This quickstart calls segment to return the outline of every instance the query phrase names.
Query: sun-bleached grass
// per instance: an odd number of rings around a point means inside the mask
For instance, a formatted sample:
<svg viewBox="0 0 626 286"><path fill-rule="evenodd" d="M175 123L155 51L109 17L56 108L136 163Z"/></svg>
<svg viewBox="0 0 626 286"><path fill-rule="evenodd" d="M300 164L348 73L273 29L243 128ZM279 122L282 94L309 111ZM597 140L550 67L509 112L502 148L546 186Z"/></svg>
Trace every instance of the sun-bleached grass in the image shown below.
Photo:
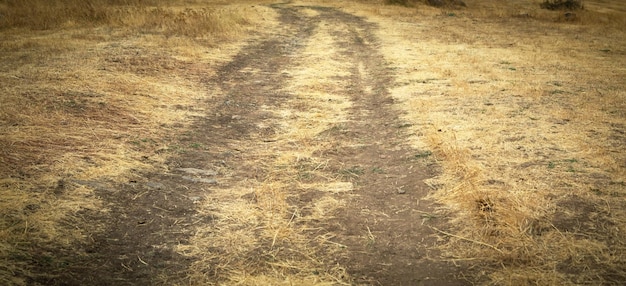
<svg viewBox="0 0 626 286"><path fill-rule="evenodd" d="M29 272L45 248L67 248L77 243L88 241L89 237L101 231L104 227L93 221L85 221L82 214L106 212L105 205L94 191L97 185L89 182L126 182L136 173L164 168L165 158L177 152L175 142L178 135L203 109L196 104L207 96L202 78L211 75L216 65L227 60L237 52L241 41L255 25L269 25L271 15L266 7L253 7L245 2L233 4L208 2L146 1L4 1L0 3L0 89L2 96L0 107L0 175L0 285L25 285L27 277L34 278L45 274Z"/></svg>
<svg viewBox="0 0 626 286"><path fill-rule="evenodd" d="M254 21L246 12L250 7L243 5L228 5L214 1L186 1L182 3L153 0L149 1L131 0L115 1L93 0L88 1L72 0L49 1L41 0L14 1L10 0L0 6L0 29L8 29L25 28L33 30L51 30L55 29L85 26L102 26L131 28L142 32L157 33L167 36L208 37L212 36L223 38L242 33L245 25L250 24Z"/></svg>
<svg viewBox="0 0 626 286"><path fill-rule="evenodd" d="M383 52L394 69L398 85L391 91L407 113L405 120L413 123L414 141L418 150L431 150L445 171L429 183L438 190L431 195L445 206L441 210L456 228L437 233L448 242L442 245L443 253L452 260L485 262L490 268L491 283L509 285L611 283L624 276L624 156L623 143L624 109L623 8L618 1L586 1L587 10L578 12L574 21L565 20L560 13L540 10L532 2L520 4L489 1L467 1L469 9L445 11L423 6L412 8L379 5L343 7L368 12L380 25ZM193 104L207 95L199 79L211 75L214 66L236 53L238 44L220 44L220 50L210 50L223 40L243 36L250 25L267 25L258 14L273 15L264 8L225 3L207 8L204 2L162 2L117 1L112 7L97 1L81 2L68 17L60 17L58 8L76 1L30 1L1 2L0 87L3 96L0 108L0 230L0 284L26 284L25 277L32 277L27 263L32 247L52 243L68 245L98 231L101 226L79 220L78 211L107 211L90 187L75 183L79 180L125 181L131 171L161 168L169 153L176 152L173 136L205 110ZM197 259L188 275L192 284L214 283L254 285L271 284L345 284L350 279L341 266L324 263L338 245L331 241L334 234L310 229L306 221L328 219L346 204L332 195L349 191L354 187L336 176L314 184L301 180L302 170L323 177L326 163L312 155L327 146L315 136L347 119L342 115L351 103L333 92L342 89L332 77L349 74L329 56L333 47L321 25L312 40L320 50L309 50L292 76L290 110L275 114L284 124L274 138L260 148L245 149L249 161L268 174L260 180L241 181L209 196L198 210L215 218L214 230L200 227L191 242L178 250ZM294 208L289 199L292 194L308 190L324 194L301 208ZM24 14L33 9L42 9L28 22L10 9L21 2ZM403 22L389 21L388 15Z"/></svg>
<svg viewBox="0 0 626 286"><path fill-rule="evenodd" d="M345 67L331 57L335 48L327 27L322 22L300 56L293 61L298 65L292 69L290 82L284 89L293 96L279 109L264 107L275 116L268 122L257 122L259 126L274 126L279 123L276 134L261 146L241 146L246 157L242 162L263 170L264 175L261 179L232 180L223 187L207 195L205 202L200 207L200 211L213 217L215 226L211 228L199 228L189 245L180 245L179 251L196 259L189 272L191 284L200 285L215 283L232 285L347 285L349 277L341 266L329 262L343 247L332 241L333 235L308 222L323 222L331 219L345 203L335 195L353 189L351 182L344 182L338 177L326 177L324 170L326 164L313 154L317 151L324 149L327 145L318 135L347 119L345 109L350 107L350 100L332 92L342 88L335 76L348 74ZM293 203L293 199L305 192L312 192L320 195L305 205ZM305 180L305 176L317 176L323 179L312 182ZM312 17L316 13L306 13Z"/></svg>
<svg viewBox="0 0 626 286"><path fill-rule="evenodd" d="M440 248L451 260L479 262L491 269L486 275L493 285L552 285L617 283L624 278L624 228L623 145L624 111L624 60L621 56L625 36L619 27L626 17L618 1L586 2L587 10L575 12L581 17L574 21L562 21L559 12L543 11L534 3L503 3L499 1L467 1L468 9L441 11L419 6L411 12L400 12L403 22L397 22L390 19L400 7L372 6L364 11L379 23L383 54L395 69L397 86L391 92L406 113L404 119L413 124L413 143L419 150L431 150L443 168L443 174L427 182L436 189L430 196L441 204L441 213L447 216L454 231L435 230L445 241Z"/></svg>

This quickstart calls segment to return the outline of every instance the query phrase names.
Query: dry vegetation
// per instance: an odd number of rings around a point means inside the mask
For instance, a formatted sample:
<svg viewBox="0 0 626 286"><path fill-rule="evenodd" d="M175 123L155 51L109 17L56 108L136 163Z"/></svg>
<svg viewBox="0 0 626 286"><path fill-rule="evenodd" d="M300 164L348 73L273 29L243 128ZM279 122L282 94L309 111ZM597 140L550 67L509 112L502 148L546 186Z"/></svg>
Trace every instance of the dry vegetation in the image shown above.
<svg viewBox="0 0 626 286"><path fill-rule="evenodd" d="M347 275L343 266L329 263L343 247L332 241L334 234L308 223L330 220L337 209L346 205L343 201L333 198L332 194L352 191L352 183L341 181L340 176L328 178L321 183L307 183L302 180L302 168L309 169L306 176L323 176L326 163L313 155L317 151L323 150L328 143L317 136L337 123L347 120L345 110L351 106L350 100L329 91L342 89L335 76L350 73L343 64L333 59L335 51L331 37L324 27L309 39L311 43L303 52L303 56L293 59L299 64L291 71L292 81L284 90L294 97L284 104L297 108L274 110L264 106L265 111L281 119L277 124L274 119L256 123L260 129L279 124L278 129L263 146L244 146L235 140L231 143L244 154L243 163L266 174L257 179L251 178L223 184L226 188L208 195L200 211L215 218L217 231L211 228L200 228L189 245L180 245L179 251L197 259L190 270L191 281L203 285L215 283L216 279L224 285L347 285ZM329 195L302 209L289 204L290 198L308 190L315 190ZM302 212L309 213L304 219Z"/></svg>
<svg viewBox="0 0 626 286"><path fill-rule="evenodd" d="M573 17L540 8L541 1L466 1L468 8L440 10L420 4L405 7L376 4L342 4L347 11L368 16L380 25L381 48L396 76L397 86L392 92L414 134L412 143L420 150L431 150L444 172L429 182L433 186L432 198L441 204L440 213L449 218L453 231L439 232L445 259L485 268L488 284L511 285L619 284L626 276L626 151L625 35L626 7L618 0L585 1L585 7ZM161 169L167 156L177 152L176 137L203 110L193 104L207 96L200 80L237 51L238 42L252 25L271 25L262 20L273 13L269 8L240 4L194 1L88 1L0 0L0 261L0 284L25 284L23 277L30 277L28 262L43 256L44 245L67 246L86 239L101 227L80 219L82 210L107 212L87 181L126 181L130 170ZM313 137L342 119L349 102L343 98L331 98L335 105L322 104L332 97L333 79L343 66L323 54L332 52L332 46L324 46L326 39L318 35L316 50L307 50L289 88L301 109L277 115L286 119L271 149L247 151L250 161L265 162L268 175L262 180L237 182L228 190L211 194L198 211L216 216L216 231L199 229L190 245L181 245L179 251L199 259L188 272L193 283L210 283L207 271L219 271L218 277L231 284L256 285L268 284L326 285L346 284L343 266L326 264L320 257L331 256L338 246L330 242L329 234L317 235L304 224L292 223L299 213L288 205L288 189L315 189L326 192L347 192L352 184L330 177L324 185L303 185L298 179L298 165L307 164L323 168L324 162L311 161L312 154L324 145ZM345 203L328 197L310 208L311 218L323 219ZM255 256L259 244L270 245L271 251ZM243 195L255 190L255 205ZM322 275L312 275L309 269L321 269ZM211 262L218 270L207 268Z"/></svg>
<svg viewBox="0 0 626 286"><path fill-rule="evenodd" d="M393 7L373 7L367 15L380 23L384 54L396 69L398 87L392 91L406 113L405 119L412 124L416 148L433 150L436 159L443 167L443 173L429 182L433 188L431 197L441 204L441 213L448 215L455 232L438 232L442 240L441 248L449 259L455 262L487 266L488 285L524 285L621 284L626 276L626 210L625 133L626 119L625 52L626 36L622 28L626 22L626 7L619 1L585 1L586 10L577 11L575 19L564 17L563 13L540 9L540 2L504 4L500 1L465 1L470 8L443 11L421 6L416 9ZM402 21L390 21L400 16Z"/></svg>
<svg viewBox="0 0 626 286"><path fill-rule="evenodd" d="M33 265L48 263L51 256L47 249L62 248L87 240L102 227L84 219L81 213L86 211L107 212L93 190L97 181L127 182L131 172L162 168L165 157L177 152L176 137L190 121L190 117L203 111L194 104L207 96L201 81L214 66L236 53L239 42L253 25L268 25L262 19L272 14L264 9L243 3L230 5L188 1L38 1L9 1L0 1L0 84L2 93L0 115L0 285L25 284L23 278L42 274L29 272Z"/></svg>

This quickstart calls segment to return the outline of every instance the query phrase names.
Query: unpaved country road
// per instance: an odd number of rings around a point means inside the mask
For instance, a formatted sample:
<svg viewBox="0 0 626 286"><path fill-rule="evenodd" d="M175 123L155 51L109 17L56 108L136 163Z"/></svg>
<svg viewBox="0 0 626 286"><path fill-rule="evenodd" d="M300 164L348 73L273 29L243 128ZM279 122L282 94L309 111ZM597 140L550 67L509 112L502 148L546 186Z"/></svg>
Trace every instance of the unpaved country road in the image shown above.
<svg viewBox="0 0 626 286"><path fill-rule="evenodd" d="M111 210L106 217L92 218L106 222L109 230L93 238L93 244L81 246L83 255L71 258L69 271L42 283L62 285L123 285L236 283L244 275L250 279L275 275L282 278L319 276L319 280L339 284L370 285L464 285L463 268L441 260L433 247L438 241L431 226L441 227L444 222L431 215L435 206L423 199L429 190L422 180L434 175L438 168L425 160L423 152L409 147L398 109L388 91L394 84L393 67L388 65L377 48L381 39L374 37L377 26L364 19L333 8L274 5L281 23L278 29L250 42L228 63L220 67L216 77L205 79L209 96L203 107L207 111L180 140L186 149L170 159L168 171L146 175L127 184L100 188L100 195L108 201ZM266 284L249 280L248 284Z"/></svg>

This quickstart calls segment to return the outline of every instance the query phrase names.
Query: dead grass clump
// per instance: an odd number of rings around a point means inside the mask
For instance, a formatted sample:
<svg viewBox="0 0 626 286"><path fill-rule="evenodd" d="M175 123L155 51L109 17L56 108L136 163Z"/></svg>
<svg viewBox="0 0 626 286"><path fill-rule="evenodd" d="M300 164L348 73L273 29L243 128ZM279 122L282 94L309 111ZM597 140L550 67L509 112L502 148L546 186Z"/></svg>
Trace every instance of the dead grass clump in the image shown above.
<svg viewBox="0 0 626 286"><path fill-rule="evenodd" d="M545 0L540 6L541 8L551 10L582 10L583 8L582 0Z"/></svg>
<svg viewBox="0 0 626 286"><path fill-rule="evenodd" d="M241 182L232 188L221 190L207 196L206 204L201 205L200 212L213 218L214 224L209 227L200 227L188 245L179 245L178 251L196 259L189 270L189 278L192 284L220 283L226 285L294 285L335 285L347 277L345 271L339 267L325 262L328 257L332 257L340 248L330 242L327 235L310 236L307 223L308 219L323 220L328 218L311 213L315 218L303 217L302 208L288 204L288 197L302 190L297 187L296 174L297 158L301 153L285 153L266 168L273 168L265 180ZM256 155L265 158L272 155L264 152ZM325 205L327 211L337 206Z"/></svg>

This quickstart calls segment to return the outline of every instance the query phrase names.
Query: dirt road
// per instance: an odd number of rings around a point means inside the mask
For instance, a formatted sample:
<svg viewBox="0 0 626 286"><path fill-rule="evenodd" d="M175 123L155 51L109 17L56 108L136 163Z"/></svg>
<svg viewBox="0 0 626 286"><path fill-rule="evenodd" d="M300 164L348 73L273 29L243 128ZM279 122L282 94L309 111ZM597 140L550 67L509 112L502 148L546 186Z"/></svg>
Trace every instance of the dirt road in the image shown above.
<svg viewBox="0 0 626 286"><path fill-rule="evenodd" d="M425 151L409 148L405 125L399 118L400 113L388 91L394 84L393 68L386 63L378 49L379 40L374 36L377 26L362 18L332 8L276 5L272 8L279 12L280 28L266 33L249 42L232 60L218 69L217 76L205 78L209 98L200 108L207 111L180 140L180 152L169 160L169 169L160 173L144 174L123 185L88 182L108 204L110 211L106 215L85 213L86 218L108 225L108 230L94 237L91 243L67 251L65 271L50 280L36 281L48 285L104 285L199 284L233 280L236 273L245 272L256 277L276 272L278 277L319 276L319 281L365 285L463 285L462 268L440 260L432 248L437 242L432 226L440 228L444 221L433 215L433 204L423 199L429 190L423 181L438 172ZM288 262L298 267L284 266Z"/></svg>
<svg viewBox="0 0 626 286"><path fill-rule="evenodd" d="M467 7L433 7L416 0L405 6L383 1L288 1L279 5L264 1L95 1L87 7L68 0L53 5L41 0L0 6L0 80L2 87L0 115L0 285L453 285L476 284L519 285L619 285L626 280L626 143L626 33L626 6L618 0L589 1L581 11L546 10L533 1L467 0ZM41 17L22 17L33 12Z"/></svg>

